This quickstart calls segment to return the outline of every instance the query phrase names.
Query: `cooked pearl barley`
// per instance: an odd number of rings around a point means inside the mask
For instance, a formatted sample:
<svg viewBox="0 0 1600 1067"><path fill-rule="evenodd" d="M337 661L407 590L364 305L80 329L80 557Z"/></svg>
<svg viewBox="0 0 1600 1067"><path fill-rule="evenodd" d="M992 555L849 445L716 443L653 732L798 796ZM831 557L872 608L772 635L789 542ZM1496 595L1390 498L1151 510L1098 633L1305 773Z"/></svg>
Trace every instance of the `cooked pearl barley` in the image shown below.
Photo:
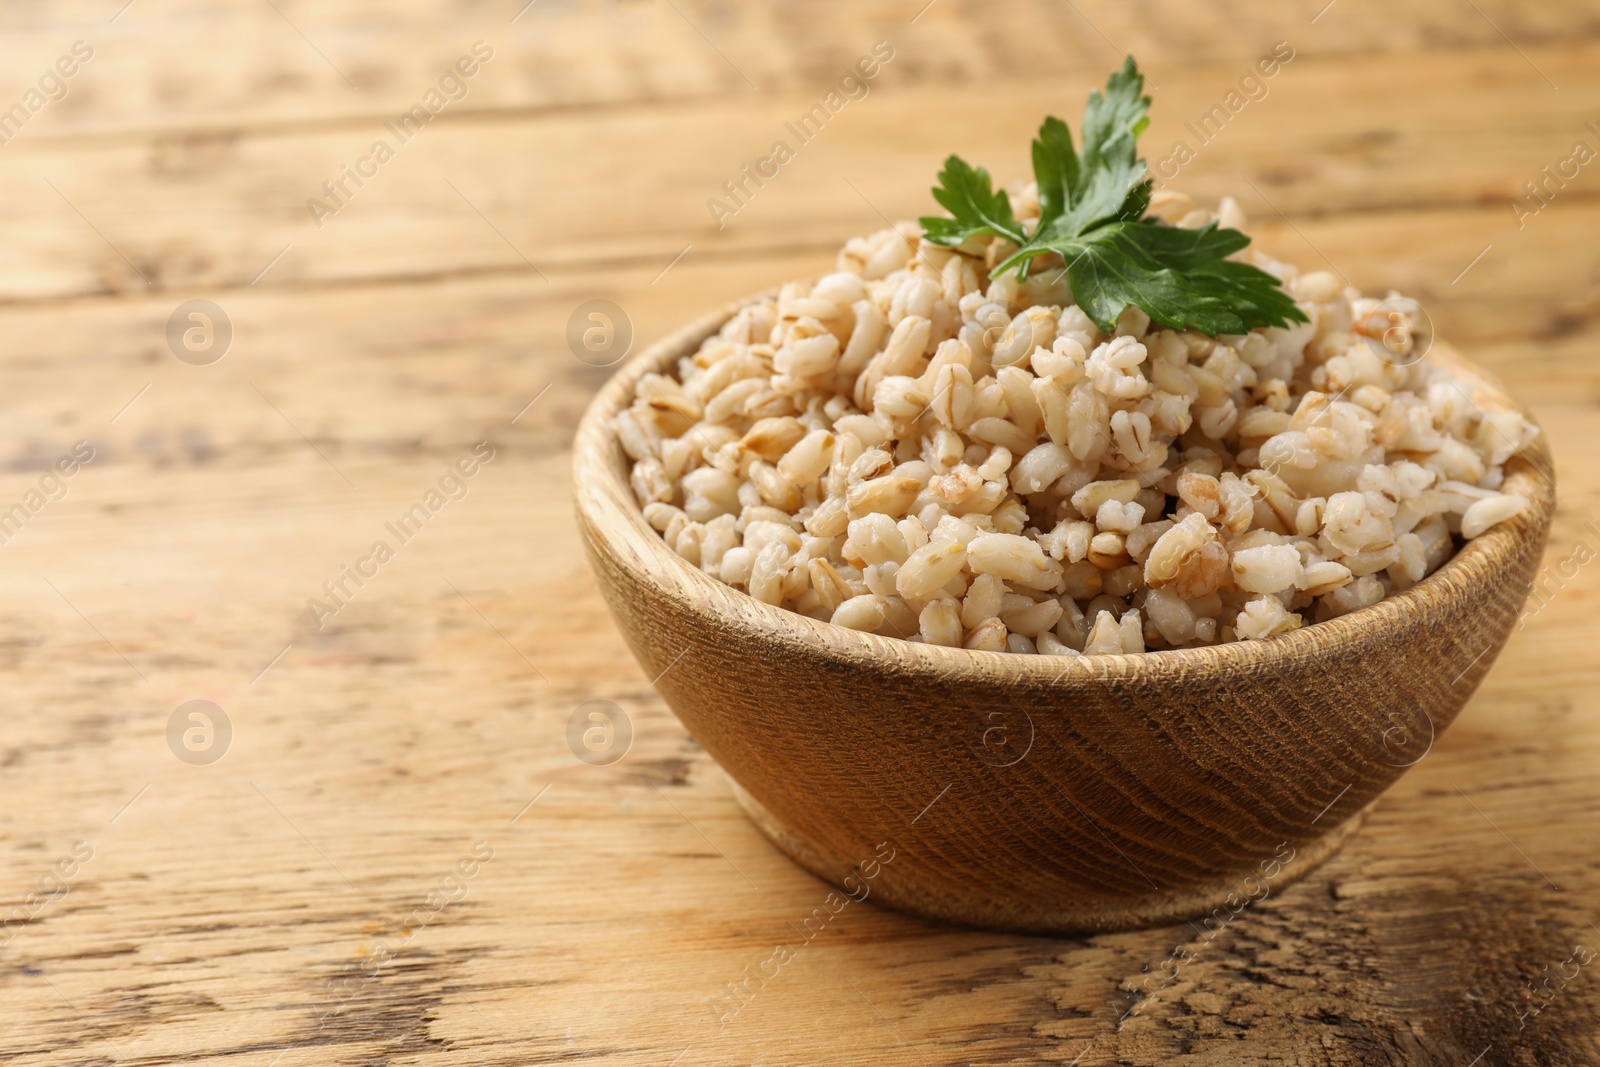
<svg viewBox="0 0 1600 1067"><path fill-rule="evenodd" d="M1046 557L1038 542L1020 535L998 533L981 535L973 539L967 549L968 564L974 573L991 575L1032 588L1045 589L1053 588L1060 576L1060 565Z"/></svg>
<svg viewBox="0 0 1600 1067"><path fill-rule="evenodd" d="M633 403L613 423L645 521L690 565L761 600L863 632L952 647L1041 655L1119 654L1270 637L1359 609L1423 580L1467 540L1528 509L1527 497L1504 491L1507 463L1540 433L1524 415L1412 354L1414 303L1362 297L1329 272L1304 274L1249 249L1246 259L1280 277L1311 321L1219 339L1160 328L1131 307L1103 334L1046 269L1024 280L985 273L1008 248L987 237L952 251L886 229L846 244L834 273L742 308L692 356L639 379ZM1152 214L1182 228L1243 224L1230 199L1212 213L1165 189L1152 198ZM1017 219L1037 219L1037 190L1025 185L1009 191Z"/></svg>
<svg viewBox="0 0 1600 1067"><path fill-rule="evenodd" d="M980 624L972 630L964 644L964 648L997 652L1006 650L1006 628L998 618L991 618Z"/></svg>
<svg viewBox="0 0 1600 1067"><path fill-rule="evenodd" d="M1063 614L1062 606L1056 599L1050 598L1034 603L1022 597L1024 603L1002 612L1001 619L1012 633L1020 633L1035 638L1054 627Z"/></svg>
<svg viewBox="0 0 1600 1067"><path fill-rule="evenodd" d="M949 598L942 598L926 604L919 616L919 631L922 639L928 643L955 647L961 646L963 635L957 602Z"/></svg>
<svg viewBox="0 0 1600 1067"><path fill-rule="evenodd" d="M896 574L896 587L899 594L909 600L924 600L935 594L960 575L967 562L967 552L959 542L951 540L927 544L913 552Z"/></svg>
<svg viewBox="0 0 1600 1067"><path fill-rule="evenodd" d="M1083 652L1087 654L1120 654L1123 650L1122 631L1109 611L1099 612L1086 640Z"/></svg>
<svg viewBox="0 0 1600 1067"><path fill-rule="evenodd" d="M1296 586L1309 596L1316 597L1332 591L1349 582L1352 576L1350 570L1343 564L1332 561L1321 561L1303 567Z"/></svg>
<svg viewBox="0 0 1600 1067"><path fill-rule="evenodd" d="M1236 585L1249 592L1262 594L1275 593L1294 587L1303 573L1299 551L1292 545L1268 545L1237 550L1232 557L1232 568Z"/></svg>
<svg viewBox="0 0 1600 1067"><path fill-rule="evenodd" d="M831 432L819 429L811 432L796 442L778 462L776 471L796 485L808 486L817 480L830 465L835 439Z"/></svg>
<svg viewBox="0 0 1600 1067"><path fill-rule="evenodd" d="M1259 597L1248 602L1238 616L1235 623L1235 630L1241 639L1260 640L1298 627L1301 621L1300 616L1288 612L1276 597Z"/></svg>
<svg viewBox="0 0 1600 1067"><path fill-rule="evenodd" d="M830 620L833 624L856 630L873 631L882 625L885 619L885 602L881 596L868 594L854 597L844 602L833 612Z"/></svg>
<svg viewBox="0 0 1600 1067"><path fill-rule="evenodd" d="M1479 536L1495 524L1520 514L1528 505L1527 499L1520 496L1503 494L1472 503L1461 519L1461 536L1470 539Z"/></svg>

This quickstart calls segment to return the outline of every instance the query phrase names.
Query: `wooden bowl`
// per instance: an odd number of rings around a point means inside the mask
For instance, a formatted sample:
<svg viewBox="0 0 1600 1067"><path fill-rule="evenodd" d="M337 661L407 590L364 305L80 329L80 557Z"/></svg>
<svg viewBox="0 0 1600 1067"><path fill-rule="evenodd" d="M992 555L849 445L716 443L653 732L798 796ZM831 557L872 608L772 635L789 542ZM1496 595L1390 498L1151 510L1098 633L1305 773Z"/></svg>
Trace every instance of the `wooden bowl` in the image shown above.
<svg viewBox="0 0 1600 1067"><path fill-rule="evenodd" d="M736 794L760 829L801 865L850 894L929 918L1021 932L1104 931L1231 912L1306 873L1335 850L1373 799L1427 752L1485 676L1516 622L1541 559L1555 501L1545 438L1509 464L1506 488L1530 498L1530 509L1469 543L1423 583L1368 608L1269 640L1203 648L1065 659L936 647L847 630L760 602L686 565L645 522L628 485L625 456L609 425L645 372L667 370L727 320L731 307L687 328L626 363L594 399L576 435L574 469L578 520L599 585L632 651L673 711L734 781ZM1479 405L1511 405L1501 384L1437 343L1427 357L1458 372Z"/></svg>

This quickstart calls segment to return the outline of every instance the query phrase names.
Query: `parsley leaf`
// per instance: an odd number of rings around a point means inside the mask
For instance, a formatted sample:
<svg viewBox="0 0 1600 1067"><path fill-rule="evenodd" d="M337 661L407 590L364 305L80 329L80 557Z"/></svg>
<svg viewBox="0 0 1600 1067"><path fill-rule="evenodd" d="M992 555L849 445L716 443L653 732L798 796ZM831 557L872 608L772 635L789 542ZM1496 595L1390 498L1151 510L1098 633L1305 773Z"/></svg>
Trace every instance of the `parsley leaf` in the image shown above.
<svg viewBox="0 0 1600 1067"><path fill-rule="evenodd" d="M1068 261L1067 269L1074 297L1089 317L1109 333L1126 305L1137 306L1162 328L1191 329L1211 336L1243 333L1262 325L1284 325L1306 319L1275 277L1251 265L1224 258L1248 244L1249 238L1235 230L1221 228L1214 222L1199 230L1186 230L1150 222L1123 222L1106 225L1085 235L1058 243L1057 249Z"/></svg>
<svg viewBox="0 0 1600 1067"><path fill-rule="evenodd" d="M1137 306L1160 326L1218 335L1308 320L1273 276L1253 266L1226 259L1249 244L1247 235L1211 224L1200 230L1181 230L1144 217L1152 190L1145 162L1137 157L1136 139L1148 126L1149 97L1143 95L1144 79L1131 56L1109 79L1104 93L1092 91L1084 113L1081 147L1075 150L1067 123L1053 116L1045 119L1031 148L1041 218L1031 229L1013 216L1006 193L993 190L989 174L951 155L932 195L954 218L923 217L924 236L933 243L956 247L975 237L1002 236L1018 246L1017 251L993 268L993 276L1014 268L1026 276L1034 259L1051 254L1060 255L1076 301L1096 324L1109 333L1126 306Z"/></svg>
<svg viewBox="0 0 1600 1067"><path fill-rule="evenodd" d="M1040 221L1036 232L1046 232L1063 213L1069 200L1074 198L1079 176L1079 164L1073 145L1070 130L1061 119L1051 116L1046 118L1032 146L1033 167L1037 181Z"/></svg>
<svg viewBox="0 0 1600 1067"><path fill-rule="evenodd" d="M1125 60L1123 68L1109 76L1104 96L1097 90L1091 91L1085 110L1082 130L1083 142L1082 156L1084 170L1091 170L1124 157L1130 163L1134 161L1136 140L1148 126L1149 97L1143 94L1144 79L1130 55Z"/></svg>
<svg viewBox="0 0 1600 1067"><path fill-rule="evenodd" d="M941 245L956 246L975 236L1000 236L1020 245L1028 240L1021 224L1014 218L1009 198L1004 191L993 190L989 173L983 168L974 168L953 154L939 175L941 185L933 190L934 198L951 213L954 218L924 217L919 220L928 239Z"/></svg>

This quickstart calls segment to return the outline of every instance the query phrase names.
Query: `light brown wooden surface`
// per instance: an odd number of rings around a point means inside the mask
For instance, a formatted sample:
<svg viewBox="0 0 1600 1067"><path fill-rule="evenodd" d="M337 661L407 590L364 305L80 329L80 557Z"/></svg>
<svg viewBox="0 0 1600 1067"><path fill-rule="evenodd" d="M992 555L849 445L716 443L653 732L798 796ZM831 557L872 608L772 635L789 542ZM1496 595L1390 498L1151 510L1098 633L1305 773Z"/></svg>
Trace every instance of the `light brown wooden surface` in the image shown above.
<svg viewBox="0 0 1600 1067"><path fill-rule="evenodd" d="M582 300L617 300L643 343L750 289L824 269L847 235L925 211L937 160L956 149L1009 176L1042 112L1075 114L1125 48L1149 68L1156 104L1146 150L1158 153L1279 39L1298 54L1177 182L1201 196L1237 195L1269 250L1422 298L1441 332L1512 384L1550 432L1561 494L1548 563L1600 554L1600 482L1590 461L1596 425L1600 174L1591 163L1520 231L1509 203L1581 139L1600 149L1600 13L1580 3L1057 4L922 3L721 5L680 0L521 3L327 5L96 0L5 11L0 109L81 38L96 56L0 153L3 511L78 439L97 454L0 552L0 637L9 701L0 738L0 916L24 915L0 950L0 1062L17 1063L785 1064L1258 1063L1578 1064L1600 1061L1600 972L1593 964L1533 995L1581 942L1600 949L1598 564L1576 565L1517 634L1459 721L1378 804L1361 833L1310 878L1247 909L1207 943L1186 926L1065 941L967 932L852 903L724 1027L707 1005L821 905L828 889L771 848L736 807L727 780L663 707L611 624L580 556L567 485L572 428L604 376L566 350L565 321ZM897 49L878 81L719 233L704 202L880 37ZM450 107L319 231L304 204L479 38L497 49L464 102ZM319 631L306 605L479 440L496 458ZM231 351L207 368L180 363L166 348L167 317L191 297L217 301L236 328ZM176 759L164 736L175 707L197 697L221 705L235 730L227 755L208 767ZM633 720L633 749L609 768L584 765L565 740L574 707L611 700ZM494 853L429 922L429 895L479 841ZM1181 943L1196 955L1170 983L1148 980Z"/></svg>

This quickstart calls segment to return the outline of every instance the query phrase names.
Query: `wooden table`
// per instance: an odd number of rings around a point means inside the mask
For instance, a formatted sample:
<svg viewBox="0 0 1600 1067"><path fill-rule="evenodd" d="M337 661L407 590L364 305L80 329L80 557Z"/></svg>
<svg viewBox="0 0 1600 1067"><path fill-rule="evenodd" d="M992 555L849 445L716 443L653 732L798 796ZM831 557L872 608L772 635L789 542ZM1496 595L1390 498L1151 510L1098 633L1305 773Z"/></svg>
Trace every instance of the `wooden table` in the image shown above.
<svg viewBox="0 0 1600 1067"><path fill-rule="evenodd" d="M1523 186L1600 136L1599 12L1566 0L1526 8L1506 0L1315 0L1271 5L957 0L736 5L697 0L354 2L74 0L5 12L0 108L22 101L26 120L0 149L0 384L5 414L0 511L23 505L0 550L0 647L9 680L0 770L0 1056L5 1064L929 1064L1600 1063L1600 966L1576 966L1575 945L1599 946L1600 701L1596 431L1600 166L1589 164L1518 221ZM737 294L827 269L844 237L924 212L939 159L954 150L1012 177L1042 112L1069 116L1127 48L1150 72L1156 104L1146 152L1157 160L1279 40L1296 56L1185 165L1176 184L1205 199L1236 194L1266 249L1378 292L1396 286L1422 298L1440 331L1516 385L1553 438L1562 490L1546 597L1466 710L1333 861L1201 941L1188 926L1059 941L952 929L855 904L722 1025L714 1000L788 938L828 891L772 848L740 814L726 779L657 700L602 608L576 544L567 483L569 435L605 371L578 360L564 340L575 307L598 298L625 308L640 345ZM719 230L705 204L881 39L895 50L881 75ZM568 719L595 699L618 705L632 725L631 750L605 767L574 758ZM388 130L482 40L491 53L429 122L403 142ZM93 51L31 115L26 93L80 40ZM192 299L220 307L233 336L222 359L202 320L170 319ZM317 222L306 202L358 164L369 174ZM94 455L59 482L44 472L82 440ZM448 474L481 441L494 457L457 482ZM1143 996L1177 944L1196 958ZM428 519L404 539L388 528L420 502Z"/></svg>

